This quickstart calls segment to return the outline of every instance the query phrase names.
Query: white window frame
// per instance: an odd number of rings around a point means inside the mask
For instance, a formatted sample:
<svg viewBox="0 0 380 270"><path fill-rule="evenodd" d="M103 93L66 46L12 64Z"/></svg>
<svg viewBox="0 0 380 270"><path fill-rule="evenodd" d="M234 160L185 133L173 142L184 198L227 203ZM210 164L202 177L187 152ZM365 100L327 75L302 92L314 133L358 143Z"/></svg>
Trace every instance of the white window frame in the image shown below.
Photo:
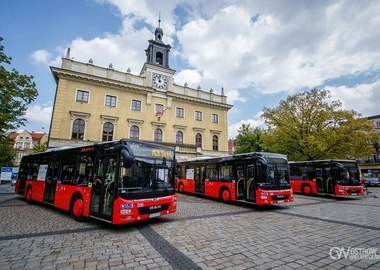
<svg viewBox="0 0 380 270"><path fill-rule="evenodd" d="M212 114L211 115L211 122L217 124L219 123L219 115L214 113ZM216 122L214 122L214 116L216 116Z"/></svg>
<svg viewBox="0 0 380 270"><path fill-rule="evenodd" d="M185 108L183 107L176 107L175 110L175 117L178 118L184 119L185 117ZM177 116L177 109L182 109L183 111L183 116L181 117Z"/></svg>
<svg viewBox="0 0 380 270"><path fill-rule="evenodd" d="M109 94L105 94L104 101L104 106L110 108L117 108L117 106L118 96ZM116 106L106 105L107 97L107 96L114 97L116 98L115 105Z"/></svg>
<svg viewBox="0 0 380 270"><path fill-rule="evenodd" d="M197 110L195 110L194 113L194 120L196 121L203 121L203 111ZM201 119L199 120L197 118L197 112L200 112L201 114Z"/></svg>
<svg viewBox="0 0 380 270"><path fill-rule="evenodd" d="M165 110L165 105L160 103L155 103L154 106L154 113L157 113L157 105L162 105L163 109L164 112Z"/></svg>
<svg viewBox="0 0 380 270"><path fill-rule="evenodd" d="M142 112L143 110L143 103L141 99L139 99L131 98L130 109L131 111L138 112ZM140 110L135 110L131 109L133 108L133 101L139 101L140 103Z"/></svg>
<svg viewBox="0 0 380 270"><path fill-rule="evenodd" d="M89 90L81 89L76 89L74 100L74 101L78 103L89 104L90 102L90 95L91 97L90 92ZM87 92L88 92L88 101L86 102L82 101L78 101L77 99L78 91Z"/></svg>

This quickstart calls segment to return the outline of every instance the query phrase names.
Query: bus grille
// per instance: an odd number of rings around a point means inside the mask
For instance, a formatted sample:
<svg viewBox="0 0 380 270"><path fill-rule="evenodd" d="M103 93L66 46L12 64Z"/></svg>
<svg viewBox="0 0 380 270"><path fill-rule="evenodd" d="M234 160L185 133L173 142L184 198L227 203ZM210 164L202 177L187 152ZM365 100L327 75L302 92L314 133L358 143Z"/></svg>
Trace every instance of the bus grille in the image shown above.
<svg viewBox="0 0 380 270"><path fill-rule="evenodd" d="M156 213L166 210L169 208L169 203L165 204L155 205L151 206L143 207L138 208L138 211L140 215Z"/></svg>
<svg viewBox="0 0 380 270"><path fill-rule="evenodd" d="M289 195L285 194L287 195L275 195L271 196L272 201L273 200L277 200L275 201L280 200L287 200L289 197Z"/></svg>

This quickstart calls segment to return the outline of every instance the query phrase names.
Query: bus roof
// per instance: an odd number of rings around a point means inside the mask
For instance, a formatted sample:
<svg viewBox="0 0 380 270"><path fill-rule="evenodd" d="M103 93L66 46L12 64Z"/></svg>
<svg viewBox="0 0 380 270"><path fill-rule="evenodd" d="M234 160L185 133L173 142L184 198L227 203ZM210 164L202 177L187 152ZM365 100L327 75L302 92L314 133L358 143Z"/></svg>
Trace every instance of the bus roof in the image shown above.
<svg viewBox="0 0 380 270"><path fill-rule="evenodd" d="M289 163L290 165L295 164L308 164L325 163L337 162L340 163L357 163L356 160L352 160L336 159L326 159L324 160L320 160L302 161L289 161Z"/></svg>
<svg viewBox="0 0 380 270"><path fill-rule="evenodd" d="M190 158L185 161L181 161L180 163L191 162L205 162L214 161L218 162L229 161L234 159L237 160L241 159L241 160L255 157L272 158L276 158L287 159L287 156L282 154L265 152L251 152L249 153L240 154L234 155L229 155L217 157L206 157L208 156L202 157L198 157Z"/></svg>
<svg viewBox="0 0 380 270"><path fill-rule="evenodd" d="M51 153L60 152L80 151L80 149L84 149L94 147L98 147L110 145L108 146L112 147L122 145L140 144L155 147L159 149L164 149L168 151L173 151L174 153L174 148L156 143L138 140L128 139L122 139L118 140L104 142L100 142L92 144L87 145L75 146L65 146L54 148L49 149L44 152L34 153L24 156L26 157L31 156L42 155Z"/></svg>

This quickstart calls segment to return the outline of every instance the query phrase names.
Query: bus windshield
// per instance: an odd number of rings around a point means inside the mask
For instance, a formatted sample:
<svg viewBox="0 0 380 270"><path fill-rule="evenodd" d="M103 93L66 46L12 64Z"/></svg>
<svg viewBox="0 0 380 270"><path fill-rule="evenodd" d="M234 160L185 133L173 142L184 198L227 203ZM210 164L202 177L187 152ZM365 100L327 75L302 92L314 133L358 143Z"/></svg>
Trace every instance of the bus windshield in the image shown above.
<svg viewBox="0 0 380 270"><path fill-rule="evenodd" d="M277 158L267 158L267 165L264 165L263 168L261 180L261 181L260 187L267 186L272 188L277 187L289 187L289 180L288 165L286 160ZM266 166L266 171L265 169Z"/></svg>
<svg viewBox="0 0 380 270"><path fill-rule="evenodd" d="M338 167L338 171L335 176L336 180L335 178L337 184L344 184L348 185L353 184L359 184L360 182L359 170L358 167L353 164L341 164L345 167Z"/></svg>
<svg viewBox="0 0 380 270"><path fill-rule="evenodd" d="M170 181L173 177L173 169L174 163L165 159L140 158L136 158L134 163L131 168L125 168L120 166L120 176L118 187L119 196L130 199L147 198L162 196L166 196L174 194L174 189Z"/></svg>

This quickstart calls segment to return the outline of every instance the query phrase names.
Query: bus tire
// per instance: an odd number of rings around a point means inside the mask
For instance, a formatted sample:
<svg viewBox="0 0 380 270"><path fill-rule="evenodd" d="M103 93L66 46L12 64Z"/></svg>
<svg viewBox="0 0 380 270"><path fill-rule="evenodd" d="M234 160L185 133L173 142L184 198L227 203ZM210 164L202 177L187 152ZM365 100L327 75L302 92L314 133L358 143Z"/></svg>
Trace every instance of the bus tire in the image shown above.
<svg viewBox="0 0 380 270"><path fill-rule="evenodd" d="M180 183L178 187L178 189L180 193L184 193L184 187L182 183Z"/></svg>
<svg viewBox="0 0 380 270"><path fill-rule="evenodd" d="M312 193L312 189L310 185L306 184L302 186L302 193L305 195L311 195Z"/></svg>
<svg viewBox="0 0 380 270"><path fill-rule="evenodd" d="M32 189L30 186L26 189L25 196L26 202L30 204L32 203Z"/></svg>
<svg viewBox="0 0 380 270"><path fill-rule="evenodd" d="M220 200L225 203L229 203L231 200L231 195L229 190L228 189L224 187L224 188L221 189L220 194Z"/></svg>
<svg viewBox="0 0 380 270"><path fill-rule="evenodd" d="M82 197L79 195L75 195L74 199L72 200L71 207L71 215L76 221L80 222L84 220L83 212L84 210L84 203Z"/></svg>

